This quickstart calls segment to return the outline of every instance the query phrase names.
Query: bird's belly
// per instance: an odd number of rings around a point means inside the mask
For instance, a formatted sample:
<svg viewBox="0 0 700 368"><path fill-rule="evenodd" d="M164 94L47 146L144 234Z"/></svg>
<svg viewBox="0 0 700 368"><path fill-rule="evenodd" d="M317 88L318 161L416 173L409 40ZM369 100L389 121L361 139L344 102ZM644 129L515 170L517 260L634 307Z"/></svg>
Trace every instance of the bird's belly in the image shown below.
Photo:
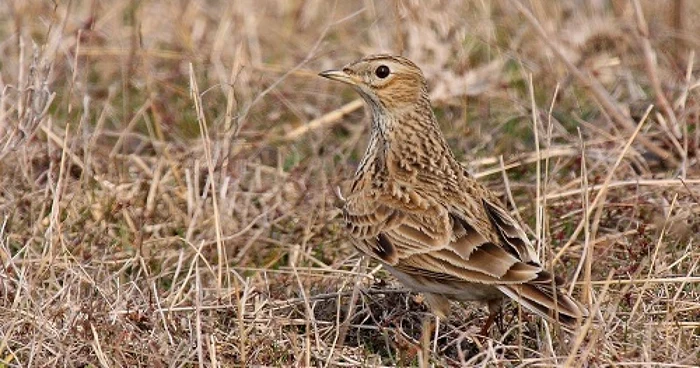
<svg viewBox="0 0 700 368"><path fill-rule="evenodd" d="M450 299L462 301L484 301L498 299L503 296L502 292L492 285L462 281L442 281L418 275L412 275L402 272L391 266L385 264L384 267L392 273L402 284L416 292L439 294L444 296Z"/></svg>

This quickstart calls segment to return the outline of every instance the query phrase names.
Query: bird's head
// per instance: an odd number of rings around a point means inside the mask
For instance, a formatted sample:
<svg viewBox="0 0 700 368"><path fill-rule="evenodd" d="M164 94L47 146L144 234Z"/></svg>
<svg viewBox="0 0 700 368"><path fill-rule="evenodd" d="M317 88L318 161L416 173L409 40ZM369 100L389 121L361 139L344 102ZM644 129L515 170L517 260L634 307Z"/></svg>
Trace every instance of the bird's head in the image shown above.
<svg viewBox="0 0 700 368"><path fill-rule="evenodd" d="M380 54L368 56L344 66L342 69L329 70L319 73L320 76L351 85L364 99L370 106L375 113L394 113L423 104L420 102L428 102L427 86L421 70L412 62L404 57Z"/></svg>

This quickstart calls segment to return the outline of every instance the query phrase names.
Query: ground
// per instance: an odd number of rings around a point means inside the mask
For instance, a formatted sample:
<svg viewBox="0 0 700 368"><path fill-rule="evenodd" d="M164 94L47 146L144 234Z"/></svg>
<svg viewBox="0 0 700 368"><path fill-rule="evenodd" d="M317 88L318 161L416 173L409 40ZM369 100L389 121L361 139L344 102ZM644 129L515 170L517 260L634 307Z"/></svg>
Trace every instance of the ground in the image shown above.
<svg viewBox="0 0 700 368"><path fill-rule="evenodd" d="M517 218L521 219L546 266L562 277L591 314L576 334L568 334L509 303L487 338L476 336L486 316L482 305L454 303L450 319L441 322L428 359L434 366L696 366L700 364L700 162L700 67L700 3L688 1L492 1L388 2L268 1L65 1L13 0L0 2L0 270L0 367L55 366L419 366L421 322L428 312L420 296L407 291L375 263L364 261L352 246L342 226L337 191L343 194L367 143L368 113L350 88L319 78L317 73L377 52L399 53L412 59L424 70L440 125L459 159L480 180L499 193Z"/></svg>

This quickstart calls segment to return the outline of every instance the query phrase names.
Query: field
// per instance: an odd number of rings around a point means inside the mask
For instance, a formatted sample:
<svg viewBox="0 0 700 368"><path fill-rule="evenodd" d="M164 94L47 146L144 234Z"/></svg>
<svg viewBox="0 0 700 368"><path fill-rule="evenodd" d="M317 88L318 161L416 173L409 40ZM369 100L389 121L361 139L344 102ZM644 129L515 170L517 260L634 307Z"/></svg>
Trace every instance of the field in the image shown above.
<svg viewBox="0 0 700 368"><path fill-rule="evenodd" d="M49 367L418 366L422 360L418 339L427 310L420 295L409 293L378 265L363 259L351 245L343 226L338 192L345 193L366 145L370 116L352 89L316 76L319 71L339 67L364 55L381 52L404 54L421 66L428 80L435 112L455 154L476 177L496 191L525 227L546 266L565 278L571 291L591 312L578 333L570 335L509 303L486 339L476 336L487 315L483 305L453 303L451 317L441 323L427 360L434 366L637 366L690 367L700 365L700 52L700 1L515 0L481 1L165 1L161 0L75 1L5 0L0 7L0 367Z"/></svg>

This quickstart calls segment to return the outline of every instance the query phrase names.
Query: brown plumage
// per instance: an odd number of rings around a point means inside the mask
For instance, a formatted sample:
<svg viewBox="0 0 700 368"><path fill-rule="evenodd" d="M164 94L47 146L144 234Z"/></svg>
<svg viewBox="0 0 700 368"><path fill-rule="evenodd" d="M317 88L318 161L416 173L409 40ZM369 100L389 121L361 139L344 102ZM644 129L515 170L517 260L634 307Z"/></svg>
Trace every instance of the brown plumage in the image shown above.
<svg viewBox="0 0 700 368"><path fill-rule="evenodd" d="M439 128L430 104L426 82L420 69L411 61L399 56L373 55L354 62L339 70L329 70L319 74L324 77L349 84L364 98L372 113L372 124L369 145L355 175L354 181L344 207L344 218L355 245L363 253L379 261L406 286L424 294L433 311L442 318L449 314L449 300L485 301L491 311L490 321L505 295L537 314L571 329L577 327L583 311L572 298L559 290L558 283L542 266L526 234L493 193L474 180L454 157Z"/></svg>

